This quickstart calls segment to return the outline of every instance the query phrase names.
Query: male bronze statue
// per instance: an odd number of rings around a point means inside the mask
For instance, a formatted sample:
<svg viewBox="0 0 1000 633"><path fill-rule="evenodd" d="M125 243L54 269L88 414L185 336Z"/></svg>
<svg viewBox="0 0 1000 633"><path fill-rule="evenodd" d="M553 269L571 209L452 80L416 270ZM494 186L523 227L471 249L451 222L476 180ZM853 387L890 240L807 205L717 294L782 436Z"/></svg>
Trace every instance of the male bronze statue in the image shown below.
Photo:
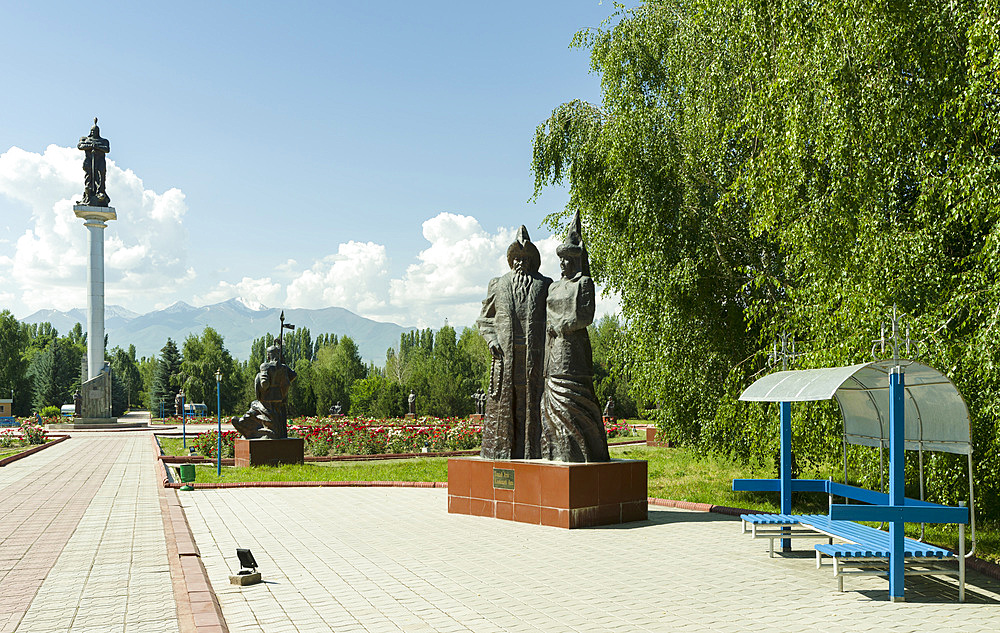
<svg viewBox="0 0 1000 633"><path fill-rule="evenodd" d="M96 118L88 136L79 138L78 149L85 151L83 167L85 174L85 188L82 199L77 204L88 206L109 207L110 199L106 192L106 164L105 155L110 152L110 142L106 139L100 137L100 132Z"/></svg>
<svg viewBox="0 0 1000 633"><path fill-rule="evenodd" d="M488 459L529 459L542 457L540 404L544 380L543 369L546 298L551 279L538 273L540 257L537 247L531 242L526 228L522 224L515 240L509 247L506 255L511 271L491 280L477 325L489 348L494 360L490 392L486 402L481 457Z"/></svg>
<svg viewBox="0 0 1000 633"><path fill-rule="evenodd" d="M234 427L244 438L251 439L259 438L282 439L287 437L287 398L291 385L297 377L297 373L281 361L280 347L272 345L267 350L267 360L261 364L255 380L255 393L257 399L252 402L249 411L238 419L234 418L230 421Z"/></svg>

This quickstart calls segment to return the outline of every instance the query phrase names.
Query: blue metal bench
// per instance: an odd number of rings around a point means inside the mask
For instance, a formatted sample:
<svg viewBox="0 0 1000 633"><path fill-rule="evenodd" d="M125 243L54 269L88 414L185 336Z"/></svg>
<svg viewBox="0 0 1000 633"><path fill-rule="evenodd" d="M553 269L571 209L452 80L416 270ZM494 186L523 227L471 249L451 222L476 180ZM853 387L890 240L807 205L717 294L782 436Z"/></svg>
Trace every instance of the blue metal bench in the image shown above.
<svg viewBox="0 0 1000 633"><path fill-rule="evenodd" d="M809 521L815 517L822 517L823 515L756 514L741 514L743 533L750 532L752 539L765 538L769 540L769 557L774 557L774 540L789 538L817 538L817 531L809 527Z"/></svg>
<svg viewBox="0 0 1000 633"><path fill-rule="evenodd" d="M18 427L20 426L15 417L0 417L0 427Z"/></svg>
<svg viewBox="0 0 1000 633"><path fill-rule="evenodd" d="M774 539L827 537L828 543L814 545L817 568L822 568L824 556L832 558L834 575L838 582L838 590L843 592L843 576L848 575L888 575L888 565L892 547L890 533L850 521L831 519L828 515L745 514L740 517L743 523L743 533L749 527L753 538L768 538L770 542L769 555L773 557ZM959 523L959 551L956 555L949 550L904 537L905 575L949 575L958 577L959 602L964 602L965 580L964 524ZM834 544L834 538L847 542Z"/></svg>

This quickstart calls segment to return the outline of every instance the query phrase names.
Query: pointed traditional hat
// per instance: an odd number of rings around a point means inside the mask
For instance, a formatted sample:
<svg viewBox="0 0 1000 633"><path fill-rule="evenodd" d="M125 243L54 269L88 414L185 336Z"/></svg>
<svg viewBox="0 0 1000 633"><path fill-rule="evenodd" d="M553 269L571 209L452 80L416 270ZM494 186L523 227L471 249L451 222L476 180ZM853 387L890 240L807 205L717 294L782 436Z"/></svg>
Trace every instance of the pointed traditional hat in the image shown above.
<svg viewBox="0 0 1000 633"><path fill-rule="evenodd" d="M571 223L565 241L557 247L557 254L560 258L565 257L579 258L581 270L584 275L589 276L589 259L582 236L582 231L580 215L578 210L577 210Z"/></svg>
<svg viewBox="0 0 1000 633"><path fill-rule="evenodd" d="M523 224L518 231L516 239L509 247L507 251L507 259L509 266L513 266L513 258L518 255L525 260L525 268L532 272L536 272L540 266L540 255L538 249L530 240L526 227Z"/></svg>

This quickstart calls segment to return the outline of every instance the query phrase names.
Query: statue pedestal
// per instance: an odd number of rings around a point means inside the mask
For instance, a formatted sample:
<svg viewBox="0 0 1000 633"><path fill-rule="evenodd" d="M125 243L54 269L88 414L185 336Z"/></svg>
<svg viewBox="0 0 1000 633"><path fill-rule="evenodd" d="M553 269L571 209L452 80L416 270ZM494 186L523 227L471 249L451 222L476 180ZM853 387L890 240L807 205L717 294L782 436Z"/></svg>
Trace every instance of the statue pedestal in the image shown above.
<svg viewBox="0 0 1000 633"><path fill-rule="evenodd" d="M482 422L485 416L482 414L473 414L470 416L470 420L473 421Z"/></svg>
<svg viewBox="0 0 1000 633"><path fill-rule="evenodd" d="M575 463L534 460L489 460L476 457L448 459L448 512L495 518L571 529L592 526L617 524L645 520L647 516L647 462L642 460L616 460L609 462Z"/></svg>
<svg viewBox="0 0 1000 633"><path fill-rule="evenodd" d="M668 441L660 441L656 440L657 428L653 427L646 427L646 445L652 447L672 447L672 443Z"/></svg>
<svg viewBox="0 0 1000 633"><path fill-rule="evenodd" d="M262 466L274 466L282 464L299 464L304 462L304 440L300 438L270 439L254 439L236 438L235 443L235 467Z"/></svg>
<svg viewBox="0 0 1000 633"><path fill-rule="evenodd" d="M415 414L407 413L406 415L405 413L404 419L408 420L412 420L416 418Z"/></svg>

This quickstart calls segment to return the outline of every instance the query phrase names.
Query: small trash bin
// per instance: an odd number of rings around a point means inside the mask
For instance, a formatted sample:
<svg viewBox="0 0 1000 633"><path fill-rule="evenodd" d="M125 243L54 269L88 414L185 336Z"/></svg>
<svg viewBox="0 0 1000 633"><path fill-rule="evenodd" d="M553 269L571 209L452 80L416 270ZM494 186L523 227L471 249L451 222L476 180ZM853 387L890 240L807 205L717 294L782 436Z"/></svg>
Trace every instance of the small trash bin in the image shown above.
<svg viewBox="0 0 1000 633"><path fill-rule="evenodd" d="M180 479L182 483L190 483L196 480L195 466L191 464L184 464L179 467Z"/></svg>

